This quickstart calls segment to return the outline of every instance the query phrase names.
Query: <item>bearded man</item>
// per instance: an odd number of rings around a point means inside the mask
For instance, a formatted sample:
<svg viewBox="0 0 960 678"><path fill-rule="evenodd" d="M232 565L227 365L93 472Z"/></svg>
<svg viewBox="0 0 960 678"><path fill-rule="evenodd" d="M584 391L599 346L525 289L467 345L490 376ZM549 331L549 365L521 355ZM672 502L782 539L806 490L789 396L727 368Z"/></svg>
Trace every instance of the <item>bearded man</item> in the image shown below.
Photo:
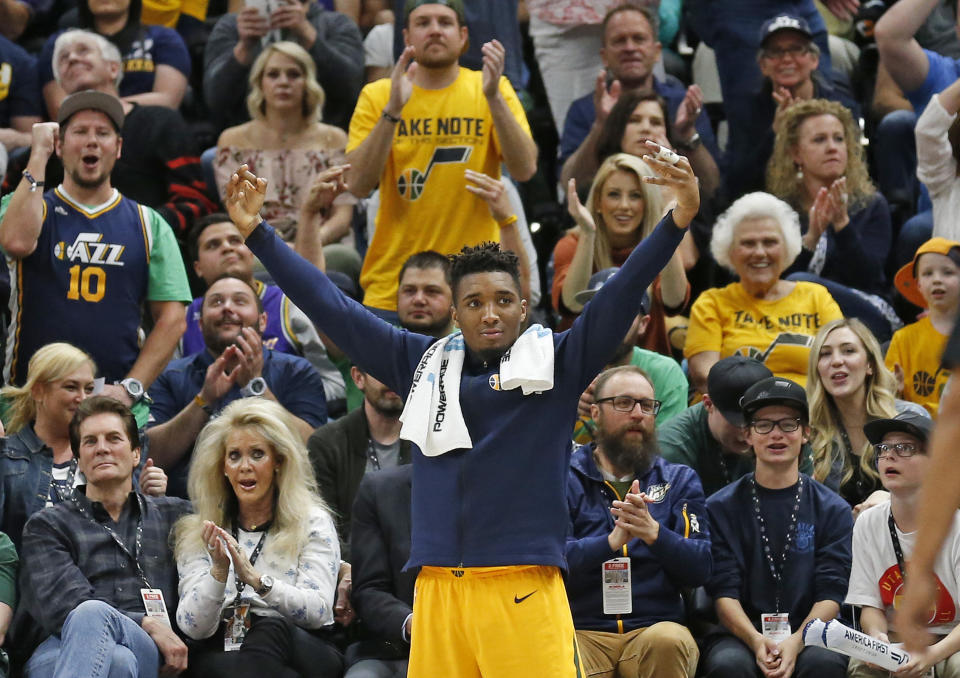
<svg viewBox="0 0 960 678"><path fill-rule="evenodd" d="M680 588L702 586L711 574L712 562L704 496L699 479L689 467L662 461L658 448L655 419L662 403L655 398L654 386L646 373L634 365L606 369L596 380L591 415L597 426L596 441L573 452L567 494L572 532L565 547L569 570L567 589L585 675L692 678L700 654L689 630L685 627Z"/></svg>

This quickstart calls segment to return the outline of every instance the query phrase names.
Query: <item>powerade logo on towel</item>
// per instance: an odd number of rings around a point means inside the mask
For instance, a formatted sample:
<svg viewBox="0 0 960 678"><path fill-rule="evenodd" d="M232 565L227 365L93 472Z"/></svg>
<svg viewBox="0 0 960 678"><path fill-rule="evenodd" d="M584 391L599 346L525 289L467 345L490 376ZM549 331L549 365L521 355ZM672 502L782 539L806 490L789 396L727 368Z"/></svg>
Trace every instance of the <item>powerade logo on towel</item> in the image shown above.
<svg viewBox="0 0 960 678"><path fill-rule="evenodd" d="M440 432L443 427L443 423L447 406L447 401L444 383L444 377L450 360L445 358L441 362L437 383L438 395L438 400L433 428L433 432Z"/></svg>

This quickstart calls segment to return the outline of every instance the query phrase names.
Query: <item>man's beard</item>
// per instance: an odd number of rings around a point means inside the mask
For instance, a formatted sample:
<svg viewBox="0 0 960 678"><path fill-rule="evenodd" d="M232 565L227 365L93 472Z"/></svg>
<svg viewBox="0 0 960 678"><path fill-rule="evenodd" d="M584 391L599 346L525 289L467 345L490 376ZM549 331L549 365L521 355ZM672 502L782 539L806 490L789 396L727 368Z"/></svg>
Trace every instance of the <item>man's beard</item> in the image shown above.
<svg viewBox="0 0 960 678"><path fill-rule="evenodd" d="M91 179L84 178L80 173L78 168L76 168L70 171L71 180L83 189L96 189L102 186L109 178L109 173L104 172Z"/></svg>
<svg viewBox="0 0 960 678"><path fill-rule="evenodd" d="M441 338L447 335L453 318L448 314L447 316L437 319L432 322L401 322L401 325L408 330L420 334Z"/></svg>
<svg viewBox="0 0 960 678"><path fill-rule="evenodd" d="M390 419L398 419L403 411L404 407L404 403L402 399L394 398L381 397L374 400L367 399L373 409L380 415Z"/></svg>
<svg viewBox="0 0 960 678"><path fill-rule="evenodd" d="M604 431L601 426L597 431L596 440L603 453L614 467L620 471L633 471L636 477L641 477L650 469L659 453L658 442L655 429L649 433L645 431L642 439L637 442L628 442L624 431L610 434Z"/></svg>
<svg viewBox="0 0 960 678"><path fill-rule="evenodd" d="M222 339L219 333L214 329L208 331L202 327L201 329L206 347L210 352L216 356L220 356L229 346L236 344L238 337L242 336L242 329L238 330L232 337ZM256 330L258 335L262 335L256 326L251 326Z"/></svg>

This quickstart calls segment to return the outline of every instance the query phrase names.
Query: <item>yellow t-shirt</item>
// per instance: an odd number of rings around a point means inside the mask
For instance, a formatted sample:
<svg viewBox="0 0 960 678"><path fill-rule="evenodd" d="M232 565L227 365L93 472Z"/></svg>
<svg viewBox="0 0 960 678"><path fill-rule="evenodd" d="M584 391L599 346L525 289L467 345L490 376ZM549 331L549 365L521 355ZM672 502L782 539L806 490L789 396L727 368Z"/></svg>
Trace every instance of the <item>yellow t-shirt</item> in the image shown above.
<svg viewBox="0 0 960 678"><path fill-rule="evenodd" d="M146 25L155 25L176 28L181 13L188 15L202 22L206 19L209 0L143 0L141 15L141 22Z"/></svg>
<svg viewBox="0 0 960 678"><path fill-rule="evenodd" d="M399 271L406 259L414 253L430 249L446 254L458 252L463 246L499 240L499 231L485 201L466 190L465 170L470 169L499 178L502 157L489 106L482 92L482 72L461 68L457 79L449 86L438 91L415 87L395 131L391 150L380 178L380 204L376 219L376 230L365 257L360 282L365 291L364 303L375 308L395 310ZM382 79L364 87L351 120L347 152L352 151L366 138L379 119L389 99L390 79ZM528 134L530 130L520 102L507 79L501 76L499 88L514 116Z"/></svg>
<svg viewBox="0 0 960 678"><path fill-rule="evenodd" d="M842 316L840 309L825 287L816 283L797 282L794 289L782 299L770 302L759 300L749 295L738 281L725 287L705 290L692 306L684 351L686 358L705 351L718 351L721 359L736 354L752 357L764 363L775 375L788 378L802 385L806 385L809 350L814 337L821 326Z"/></svg>
<svg viewBox="0 0 960 678"><path fill-rule="evenodd" d="M908 325L893 334L885 359L885 365L892 371L896 363L900 365L904 374L904 388L902 399L924 406L935 419L937 417L939 401L950 374L949 370L941 368L940 360L948 338L935 329L927 316L918 321Z"/></svg>

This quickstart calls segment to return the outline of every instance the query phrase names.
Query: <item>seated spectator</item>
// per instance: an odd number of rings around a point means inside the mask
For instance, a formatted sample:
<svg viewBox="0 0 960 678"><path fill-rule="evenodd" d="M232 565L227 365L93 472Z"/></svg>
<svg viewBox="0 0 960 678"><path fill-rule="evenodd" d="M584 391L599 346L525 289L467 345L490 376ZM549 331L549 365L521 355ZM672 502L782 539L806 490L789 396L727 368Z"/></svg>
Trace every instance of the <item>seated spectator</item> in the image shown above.
<svg viewBox="0 0 960 678"><path fill-rule="evenodd" d="M960 78L938 94L934 94L916 123L917 173L929 192L933 207L933 235L955 241L960 239L960 228L956 216L960 211L960 176L958 172L958 159L960 139L960 129L956 122L960 104Z"/></svg>
<svg viewBox="0 0 960 678"><path fill-rule="evenodd" d="M184 303L189 303L190 295L182 260L171 227L156 211L124 197L111 184L110 174L120 153L124 111L119 98L93 90L70 94L61 107L57 122L34 125L29 162L14 192L0 201L0 242L16 285L10 297L18 303L9 329L4 377L7 383L24 384L30 356L46 343L67 340L93 356L107 383L103 393L125 400L146 423L145 391L167 364L184 329ZM64 165L63 183L43 193L46 164L55 151ZM144 309L148 310L154 324L144 339Z"/></svg>
<svg viewBox="0 0 960 678"><path fill-rule="evenodd" d="M175 527L175 551L180 579L177 624L190 638L200 642L192 648L190 662L194 674L219 678L306 675L334 678L342 674L342 656L322 632L332 621L340 553L332 516L319 495L309 467L306 451L286 410L276 403L256 398L233 403L201 431L189 477L189 494L195 512L181 519Z"/></svg>
<svg viewBox="0 0 960 678"><path fill-rule="evenodd" d="M320 493L333 510L344 561L350 561L350 523L351 511L360 481L366 473L411 462L410 442L399 438L401 425L400 418L404 405L403 398L371 375L353 365L351 375L356 386L364 395L363 405L343 417L318 428L307 441L307 448Z"/></svg>
<svg viewBox="0 0 960 678"><path fill-rule="evenodd" d="M6 534L0 533L0 646L4 645L8 631L10 627L17 599L17 581L19 558L16 550L10 538ZM10 667L7 652L0 647L0 678L8 678Z"/></svg>
<svg viewBox="0 0 960 678"><path fill-rule="evenodd" d="M171 627L177 604L177 574L168 536L175 522L190 509L186 501L171 497L150 497L131 490L132 476L140 458L140 443L135 419L126 406L108 397L93 397L80 404L70 426L70 443L86 482L66 501L35 514L24 528L22 557L23 569L21 603L46 637L25 665L25 676L77 675L81 667L91 675L119 677L156 676L161 665L165 674L182 672L187 666L187 647ZM157 591L164 605L146 605L145 588Z"/></svg>
<svg viewBox="0 0 960 678"><path fill-rule="evenodd" d="M0 393L9 403L7 433L0 454L0 529L20 548L23 529L29 517L42 509L69 499L75 487L85 482L70 444L70 423L80 403L93 394L96 369L92 359L84 352L66 343L52 343L38 350L30 360L26 382L22 387L5 386ZM139 488L145 495L161 496L165 493L167 481L166 474L149 459L139 473Z"/></svg>
<svg viewBox="0 0 960 678"><path fill-rule="evenodd" d="M750 387L743 396L742 408L747 427L746 437L756 457L756 470L712 495L706 503L710 520L714 569L706 591L713 597L722 629L707 638L702 647L701 673L707 678L751 678L763 676L845 678L848 657L822 648L804 647L802 633L805 623L815 618L830 620L837 616L850 572L850 537L853 524L848 504L827 488L797 469L802 443L810 436L806 395L801 385L780 377L769 377Z"/></svg>
<svg viewBox="0 0 960 678"><path fill-rule="evenodd" d="M184 96L191 68L189 54L182 38L172 29L160 26L144 26L140 22L141 0L123 0L115 5L92 3L88 0L80 0L77 6L78 14L76 26L98 33L114 44L122 56L123 78L118 87L120 96L134 104L163 106L177 110ZM40 80L48 113L54 120L66 93L55 79L53 67L54 47L61 30L48 38L39 57L38 63Z"/></svg>
<svg viewBox="0 0 960 678"><path fill-rule="evenodd" d="M922 479L928 470L928 442L934 425L928 416L905 411L893 418L873 420L865 425L865 432L871 445L869 463L875 467L885 488L889 493L889 499L865 511L854 525L852 549L853 560L846 603L860 606L860 629L883 642L899 641L892 617L905 580L905 564L912 554L916 532L919 527L917 512ZM945 541L933 565L937 592L934 608L930 611L927 631L933 635L933 643L921 654L911 652L910 661L897 672L906 675L933 675L950 678L960 675L960 629L955 612L960 595L958 576L960 569L960 516L954 516ZM890 674L857 659L850 659L848 678L885 678Z"/></svg>
<svg viewBox="0 0 960 678"><path fill-rule="evenodd" d="M926 314L917 321L897 331L892 338L885 357L886 366L897 375L904 399L923 406L936 419L940 403L950 371L942 368L940 358L960 314L960 242L934 237L919 248L912 261L900 269L895 277L896 289L911 303L927 310Z"/></svg>
<svg viewBox="0 0 960 678"><path fill-rule="evenodd" d="M303 209L311 199L311 190L321 172L343 161L347 138L344 130L319 122L318 114L324 103L325 93L316 80L316 68L310 54L295 42L272 43L262 50L250 69L247 108L252 121L224 130L218 141L214 168L218 190L223 198L224 187L238 165L246 164L254 171L271 177L263 213L288 241L293 241L298 233L298 224L304 220ZM350 234L355 199L348 193L343 193L309 230L305 230L301 237L318 237L320 246L338 242Z"/></svg>
<svg viewBox="0 0 960 678"><path fill-rule="evenodd" d="M698 587L708 580L712 565L703 491L695 473L686 466L667 463L659 458L655 418L661 404L647 375L638 367L624 366L605 370L597 380L591 414L597 425L597 442L576 449L571 459L566 493L571 525L566 547L568 569L567 587L584 674L633 677L693 678L700 651L686 626L680 587ZM630 600L609 610L606 583L630 583Z"/></svg>
<svg viewBox="0 0 960 678"><path fill-rule="evenodd" d="M41 114L42 103L37 83L36 60L21 47L0 35L0 143L8 153L18 148L30 146L32 125L42 121ZM2 23L2 10L0 10L0 23ZM14 3L19 0L7 0Z"/></svg>
<svg viewBox="0 0 960 678"><path fill-rule="evenodd" d="M455 330L452 316L453 300L450 277L450 259L442 254L429 250L412 255L405 261L400 271L397 295L397 312L400 326L413 332L441 338Z"/></svg>
<svg viewBox="0 0 960 678"><path fill-rule="evenodd" d="M765 22L760 32L760 42L757 63L763 76L762 86L748 100L747 117L737 119L728 118L731 128L727 171L725 175L727 194L730 200L764 188L764 170L774 148L774 136L783 123L783 115L797 102L813 99L825 99L837 102L853 111L853 120L859 119L859 108L855 102L847 84L840 82L832 71L818 71L821 53L808 23L800 16L783 14ZM859 145L859 134L855 142Z"/></svg>
<svg viewBox="0 0 960 678"><path fill-rule="evenodd" d="M402 678L406 676L412 629L414 588L420 567L404 568L410 554L411 526L411 489L412 465L407 464L364 475L358 488L352 514L351 549L354 583L350 600L362 622L360 640L347 650L347 655L356 661L348 668L345 678Z"/></svg>
<svg viewBox="0 0 960 678"><path fill-rule="evenodd" d="M241 235L225 213L216 213L201 219L190 233L188 251L193 260L193 270L207 287L227 273L245 281L256 290L266 316L266 323L262 335L263 344L271 350L307 358L323 379L325 396L330 414L342 412L345 393L343 376L331 361L326 347L313 325L301 310L295 306L277 286L264 284L253 277L254 257L244 243ZM202 322L203 296L195 298L187 310L187 327L181 340L181 357L188 357L206 351Z"/></svg>
<svg viewBox="0 0 960 678"><path fill-rule="evenodd" d="M855 520L864 509L888 499L875 470L869 463L870 444L863 431L863 426L874 419L890 417L909 410L926 416L922 406L896 399L897 384L895 378L883 364L881 349L876 339L864 324L854 318L843 318L824 325L814 339L810 352L807 387L810 404L811 442L814 452L814 477L839 494L852 506Z"/></svg>
<svg viewBox="0 0 960 678"><path fill-rule="evenodd" d="M322 379L306 359L263 347L262 334L266 321L257 291L245 280L226 273L208 288L203 298L201 321L205 350L192 356L172 361L151 390L152 399L149 434L157 463L170 474L169 494L185 497L192 450L198 435L211 417L235 400L256 396L278 402L291 416L292 424L304 441L319 426L327 422L327 414Z"/></svg>
<svg viewBox="0 0 960 678"><path fill-rule="evenodd" d="M641 348L637 345L646 334L650 319L648 308L650 304L649 294L645 290L641 295L638 314L627 333L606 367L610 368L619 366L632 365L643 370L650 379L662 404L656 418L656 424L660 426L687 409L687 403L689 386L682 368L673 358ZM583 444L595 439L596 427L590 413L594 401L596 378L581 395L578 405L579 418L574 431L574 441ZM620 269L612 268L600 271L592 276L588 288L578 293L577 298L585 304Z"/></svg>
<svg viewBox="0 0 960 678"><path fill-rule="evenodd" d="M586 200L586 206L581 206L573 215L578 226L566 233L554 248L554 275L552 293L554 306L561 315L561 330L570 327L585 305L576 298L577 293L585 289L593 273L615 266L620 267L637 245L650 234L664 213L666 206L662 189L642 180L655 175L644 161L633 155L622 153L609 157L598 171ZM674 253L664 271L658 275L652 287L650 313L652 326L648 329L643 347L669 356L671 350L666 328L666 316L680 313L688 302L689 289L680 253Z"/></svg>
<svg viewBox="0 0 960 678"><path fill-rule="evenodd" d="M316 77L322 89L331 94L324 104L323 119L346 130L363 82L363 51L361 35L355 23L339 12L327 11L317 3L305 0L278 4L268 18L257 5L247 5L238 11L223 15L214 27L204 50L204 97L208 106L221 126L238 125L249 118L243 101L249 94L248 83L251 67L265 47L281 40L294 41L309 52L316 69Z"/></svg>
<svg viewBox="0 0 960 678"><path fill-rule="evenodd" d="M781 113L775 147L767 171L767 190L786 202L799 213L802 237L800 254L787 271L789 280L815 282L825 286L837 302L845 316L860 319L882 343L902 325L888 299L890 289L883 270L891 247L890 211L886 200L871 184L864 161L859 128L847 109L838 103L816 99L796 103Z"/></svg>
<svg viewBox="0 0 960 678"><path fill-rule="evenodd" d="M702 393L706 392L707 376L711 368L719 359L735 353L760 360L776 375L790 378L805 384L809 349L816 333L823 324L843 316L836 303L824 287L815 283L782 279L782 274L796 258L802 248L798 216L786 203L766 193L751 193L735 201L717 221L713 231L711 250L716 261L739 277L739 281L703 292L692 306L684 353L688 360L691 383Z"/></svg>
<svg viewBox="0 0 960 678"><path fill-rule="evenodd" d="M662 119L664 124L672 123L671 134L679 150L691 153L691 165L696 169L693 157L701 145L714 158L720 157L708 115L702 109L702 95L697 87L685 88L680 81L671 76L662 81L654 76L653 69L661 54L661 46L657 39L658 21L656 10L646 5L622 2L608 10L603 20L603 45L600 51L605 70L597 74L594 92L574 101L567 112L560 141L561 182L565 183L571 176L585 186L603 158L598 156L598 143L606 121L622 92L637 90L656 93L666 101L668 115Z"/></svg>
<svg viewBox="0 0 960 678"><path fill-rule="evenodd" d="M124 195L156 209L172 227L182 241L195 220L216 209L208 194L199 157L191 131L180 113L166 106L143 105L121 98L125 115L121 132L125 144L111 174L112 182ZM116 46L98 33L80 29L71 29L60 34L55 41L52 64L55 80L67 95L91 88L119 98L118 84L123 80L121 55ZM62 167L48 168L47 181L56 184L56 169L62 176Z"/></svg>

